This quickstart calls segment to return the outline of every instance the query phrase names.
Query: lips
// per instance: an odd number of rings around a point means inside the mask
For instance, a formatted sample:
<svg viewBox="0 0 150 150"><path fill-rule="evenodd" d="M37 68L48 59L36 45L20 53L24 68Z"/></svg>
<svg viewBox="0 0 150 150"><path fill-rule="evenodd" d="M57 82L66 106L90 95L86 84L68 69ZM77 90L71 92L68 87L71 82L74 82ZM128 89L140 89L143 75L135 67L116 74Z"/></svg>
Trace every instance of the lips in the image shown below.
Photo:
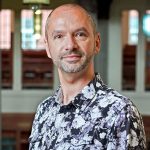
<svg viewBox="0 0 150 150"><path fill-rule="evenodd" d="M75 62L79 60L80 60L81 56L82 55L75 54L72 54L68 55L62 56L64 57L62 58L70 62Z"/></svg>
<svg viewBox="0 0 150 150"><path fill-rule="evenodd" d="M70 54L70 55L63 56L63 58L72 58L77 57L81 57L81 55L74 54Z"/></svg>

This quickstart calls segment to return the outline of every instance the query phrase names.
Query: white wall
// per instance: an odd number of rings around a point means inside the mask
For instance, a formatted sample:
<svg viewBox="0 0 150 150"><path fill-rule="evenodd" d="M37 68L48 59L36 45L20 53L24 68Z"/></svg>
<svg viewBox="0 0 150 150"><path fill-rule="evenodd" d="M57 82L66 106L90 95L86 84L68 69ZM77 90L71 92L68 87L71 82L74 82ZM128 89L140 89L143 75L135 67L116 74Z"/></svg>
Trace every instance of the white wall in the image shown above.
<svg viewBox="0 0 150 150"><path fill-rule="evenodd" d="M3 90L2 93L2 112L17 112L26 113L35 112L38 104L43 100L52 94L52 91L44 90L33 90L16 90L18 91L10 90Z"/></svg>
<svg viewBox="0 0 150 150"><path fill-rule="evenodd" d="M22 89L24 90L17 88L18 89L6 90L2 90L1 95L1 111L4 112L9 112L16 113L14 112L26 113L30 113L35 112L38 105L40 103L45 99L53 94L59 84L58 76L56 68L54 70L54 84L53 89L39 90L40 89L36 90L30 89L31 90ZM20 85L19 87L21 87Z"/></svg>

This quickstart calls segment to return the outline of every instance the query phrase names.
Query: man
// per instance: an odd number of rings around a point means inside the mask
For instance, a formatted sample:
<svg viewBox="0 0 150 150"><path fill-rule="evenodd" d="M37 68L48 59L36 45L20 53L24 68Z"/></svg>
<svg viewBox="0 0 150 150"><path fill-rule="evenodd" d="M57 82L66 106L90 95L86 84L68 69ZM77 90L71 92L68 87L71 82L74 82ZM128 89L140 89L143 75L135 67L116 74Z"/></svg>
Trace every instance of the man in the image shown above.
<svg viewBox="0 0 150 150"><path fill-rule="evenodd" d="M100 37L96 30L94 22L88 12L81 7L75 4L67 4L60 6L52 11L47 20L46 27L46 37L45 41L46 45L47 56L52 59L54 63L57 67L60 81L60 86L53 96L51 96L42 102L38 107L33 124L31 135L29 139L30 144L29 150L107 150L128 150L126 149L143 150L145 149L145 136L142 121L139 113L137 109L131 101L114 90L106 86L102 81L99 74L94 74L94 68L93 57L99 52L100 46Z"/></svg>

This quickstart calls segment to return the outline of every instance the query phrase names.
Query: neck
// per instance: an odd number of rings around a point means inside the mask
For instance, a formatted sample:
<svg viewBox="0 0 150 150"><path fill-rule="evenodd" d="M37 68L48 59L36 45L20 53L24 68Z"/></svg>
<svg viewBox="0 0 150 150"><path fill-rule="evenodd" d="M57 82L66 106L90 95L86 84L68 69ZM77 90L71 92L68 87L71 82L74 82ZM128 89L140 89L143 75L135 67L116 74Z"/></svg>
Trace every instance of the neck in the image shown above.
<svg viewBox="0 0 150 150"><path fill-rule="evenodd" d="M60 81L62 89L63 95L63 104L65 105L69 104L80 91L94 78L94 71L92 68L92 71L90 70L77 73L66 73L59 70L58 69Z"/></svg>

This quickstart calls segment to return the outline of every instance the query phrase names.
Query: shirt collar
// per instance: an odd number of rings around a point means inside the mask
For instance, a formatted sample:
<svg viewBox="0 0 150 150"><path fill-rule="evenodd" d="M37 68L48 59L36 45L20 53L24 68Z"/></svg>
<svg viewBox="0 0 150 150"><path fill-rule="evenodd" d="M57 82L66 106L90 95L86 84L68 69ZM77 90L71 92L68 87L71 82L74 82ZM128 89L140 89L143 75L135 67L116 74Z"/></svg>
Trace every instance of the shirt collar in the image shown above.
<svg viewBox="0 0 150 150"><path fill-rule="evenodd" d="M96 73L94 78L83 88L79 94L78 93L76 97L75 95L75 97L71 102L75 107L80 109L84 110L86 107L96 95L97 91L97 90L102 89L103 83L102 78L101 80L100 74ZM60 104L61 106L62 94L61 86L59 86L59 87L55 94L55 98L56 102Z"/></svg>

